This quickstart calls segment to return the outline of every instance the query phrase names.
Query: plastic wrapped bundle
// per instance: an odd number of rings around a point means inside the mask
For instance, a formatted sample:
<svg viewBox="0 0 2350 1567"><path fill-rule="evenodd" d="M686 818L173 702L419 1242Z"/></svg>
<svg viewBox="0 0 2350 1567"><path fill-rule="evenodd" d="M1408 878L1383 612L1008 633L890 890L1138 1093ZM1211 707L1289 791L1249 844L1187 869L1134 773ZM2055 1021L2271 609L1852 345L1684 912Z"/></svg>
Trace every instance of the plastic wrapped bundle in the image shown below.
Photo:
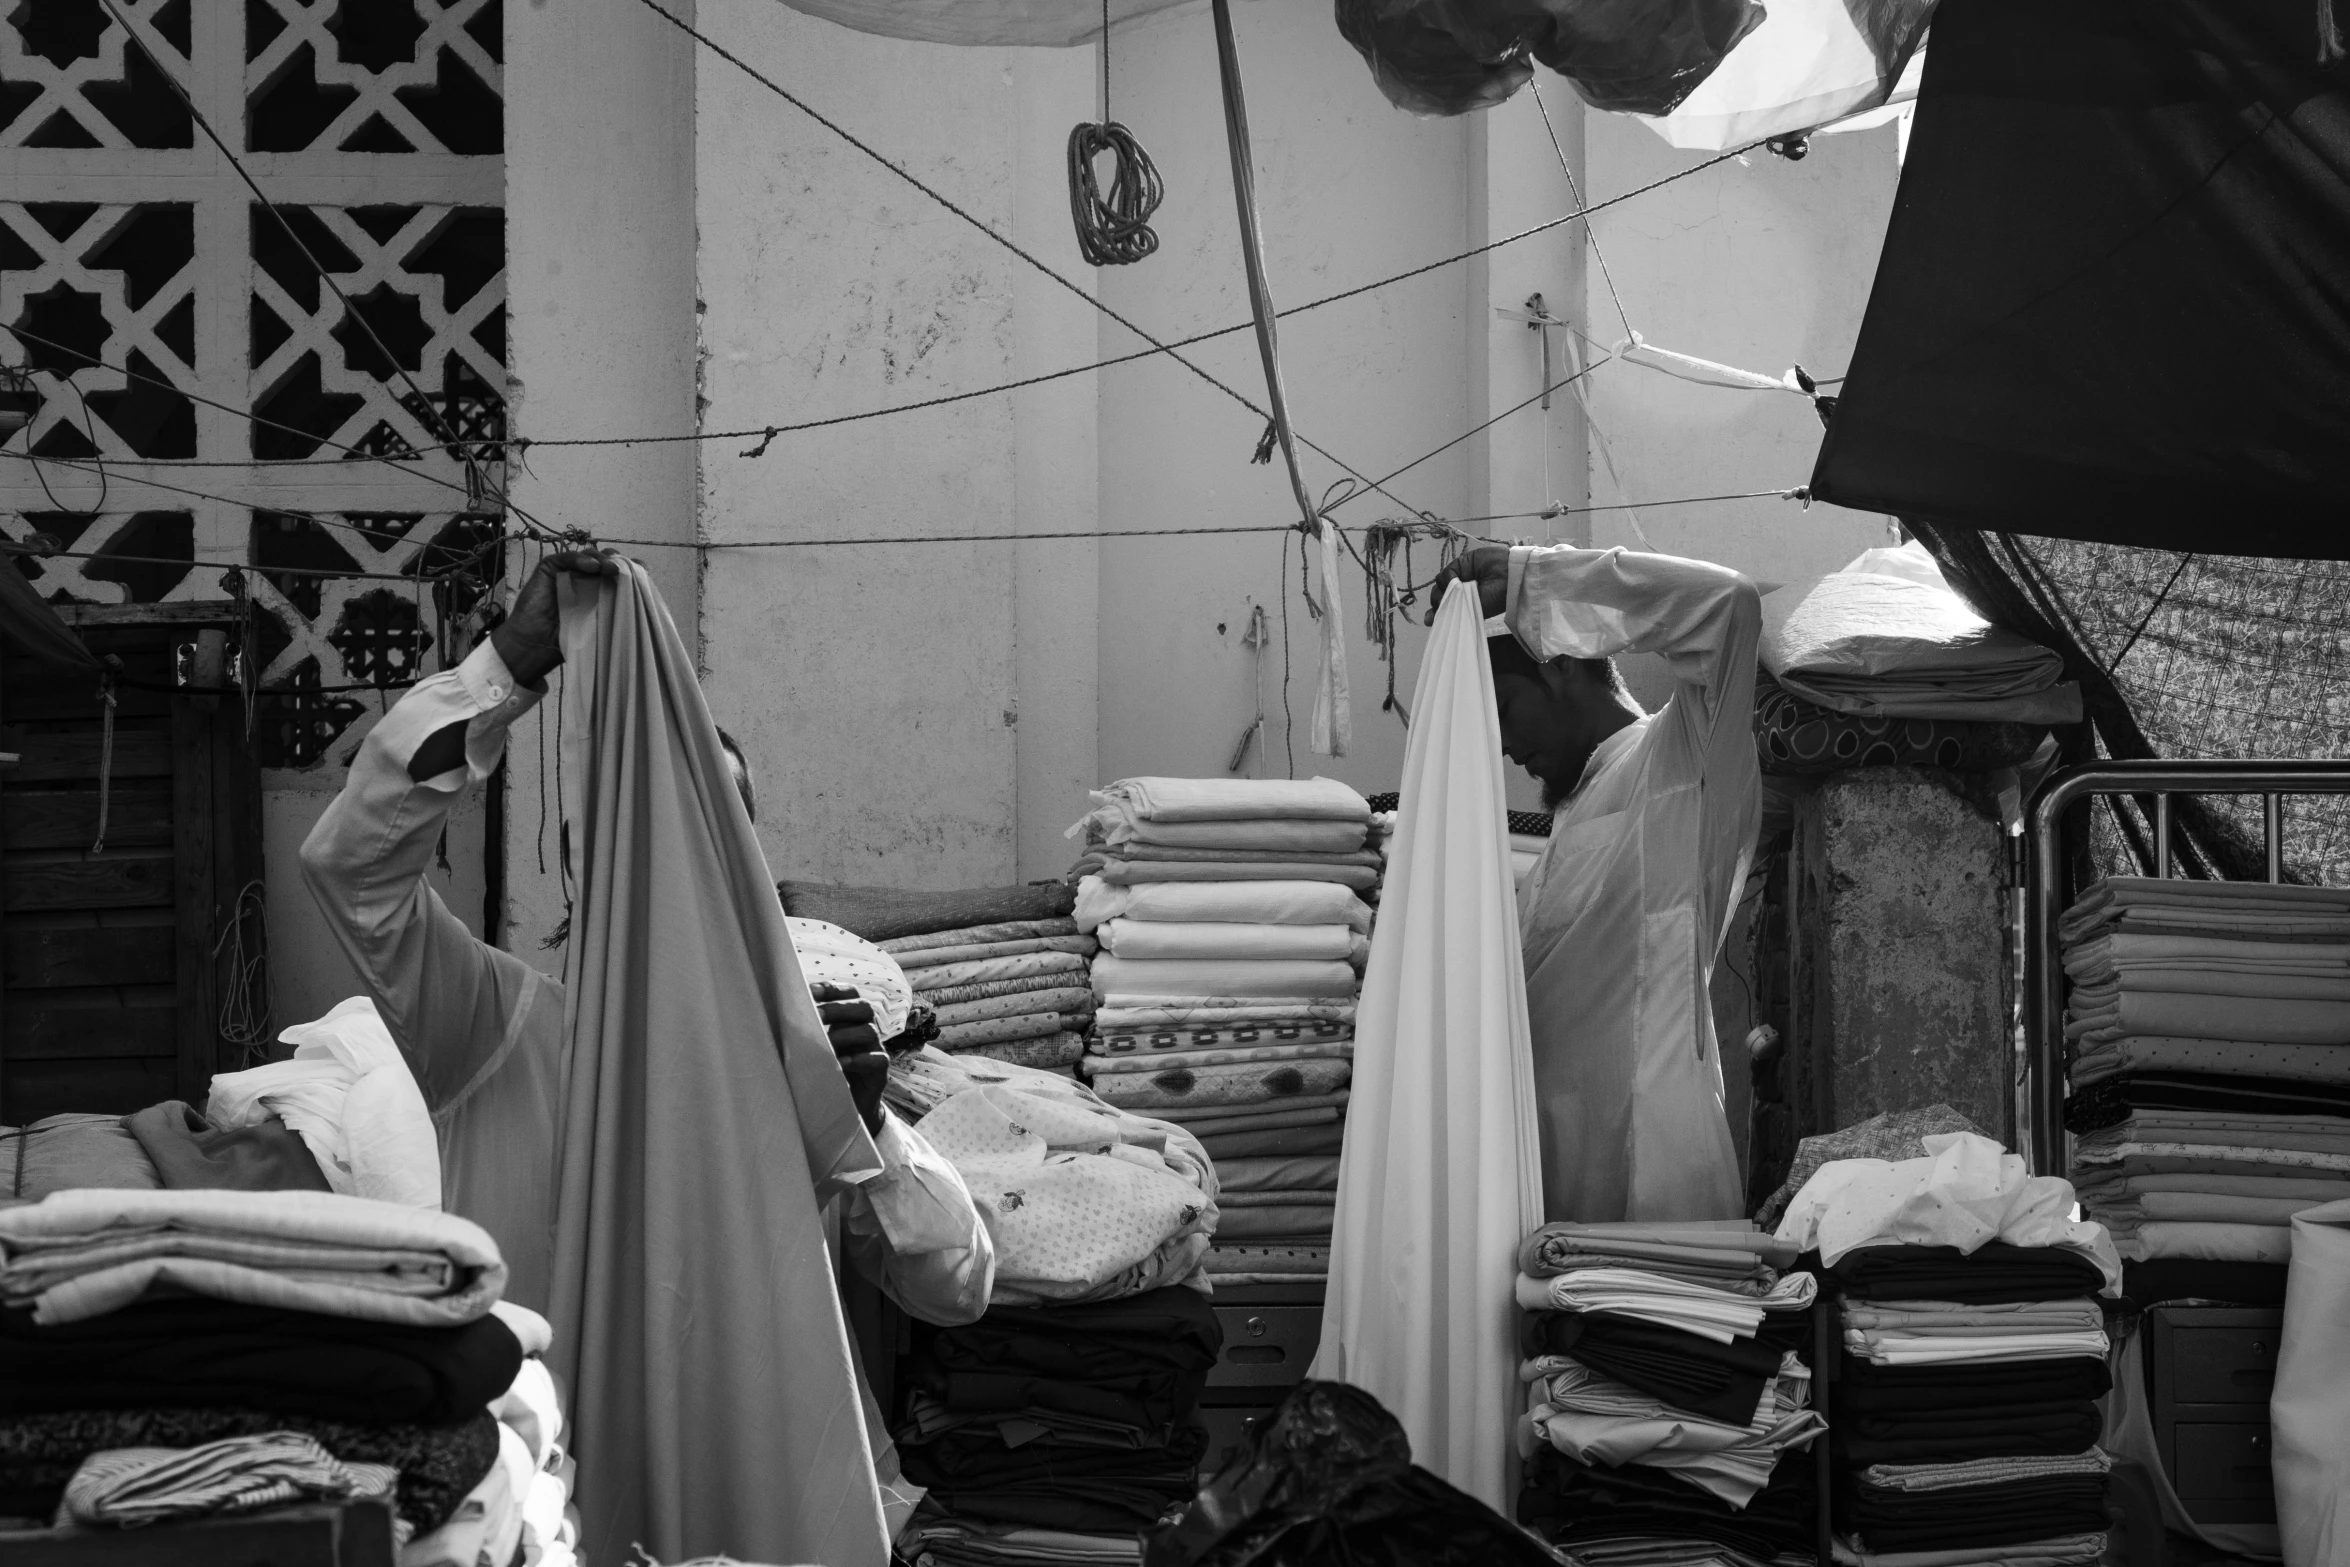
<svg viewBox="0 0 2350 1567"><path fill-rule="evenodd" d="M1456 114L1498 105L1530 79L1536 61L1568 77L1585 100L1596 108L1648 115L1667 115L1703 84L1734 46L1764 21L1765 9L1753 0L1336 0L1339 31L1362 53L1382 91L1396 106L1422 114Z"/></svg>

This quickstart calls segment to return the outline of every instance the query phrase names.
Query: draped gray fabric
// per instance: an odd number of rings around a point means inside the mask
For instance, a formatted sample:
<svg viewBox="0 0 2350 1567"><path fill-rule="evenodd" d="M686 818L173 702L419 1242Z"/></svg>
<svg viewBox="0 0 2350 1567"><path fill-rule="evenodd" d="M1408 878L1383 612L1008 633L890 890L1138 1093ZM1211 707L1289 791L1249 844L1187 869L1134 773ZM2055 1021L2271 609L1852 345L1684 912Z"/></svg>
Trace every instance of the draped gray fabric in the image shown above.
<svg viewBox="0 0 2350 1567"><path fill-rule="evenodd" d="M820 1191L880 1167L809 997L768 871L680 638L643 569L630 562L618 576L562 581L562 761L576 897L564 975L569 1054L563 1083L551 1302L558 1368L571 1387L587 1558L615 1562L636 1543L663 1561L721 1552L767 1562L882 1567L889 1555L870 1452L820 1211Z"/></svg>

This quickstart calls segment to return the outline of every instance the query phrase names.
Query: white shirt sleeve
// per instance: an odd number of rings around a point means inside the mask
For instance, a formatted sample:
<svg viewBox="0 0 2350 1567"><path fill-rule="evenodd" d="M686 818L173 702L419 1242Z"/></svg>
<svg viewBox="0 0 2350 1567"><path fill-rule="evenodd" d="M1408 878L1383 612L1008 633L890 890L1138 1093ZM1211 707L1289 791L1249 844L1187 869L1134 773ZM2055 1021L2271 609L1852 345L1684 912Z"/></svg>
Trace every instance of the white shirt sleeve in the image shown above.
<svg viewBox="0 0 2350 1567"><path fill-rule="evenodd" d="M975 1322L987 1308L996 1267L993 1240L960 1174L915 1131L884 1106L883 1125L874 1142L883 1162L882 1170L847 1193L842 1212L844 1244L852 1262L894 1302L915 1318L943 1327Z"/></svg>

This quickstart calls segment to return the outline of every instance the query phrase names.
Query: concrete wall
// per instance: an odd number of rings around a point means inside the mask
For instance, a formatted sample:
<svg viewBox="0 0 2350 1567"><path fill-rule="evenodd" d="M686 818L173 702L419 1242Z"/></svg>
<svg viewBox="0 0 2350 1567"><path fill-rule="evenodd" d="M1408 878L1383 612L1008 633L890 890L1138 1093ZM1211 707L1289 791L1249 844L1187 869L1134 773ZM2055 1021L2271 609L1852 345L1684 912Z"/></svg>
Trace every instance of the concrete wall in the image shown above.
<svg viewBox="0 0 2350 1567"><path fill-rule="evenodd" d="M504 9L510 415L518 435L691 434L695 428L694 146L691 107L697 63L691 41L632 0L519 0ZM629 551L646 561L674 616L691 637L698 622L698 574L692 549L695 445L682 442L634 447L539 447L510 479L513 501L554 526L582 526L602 537L653 542ZM534 714L515 729L509 746L505 806L505 945L556 972L561 956L541 944L564 914L559 875L559 792L552 777L552 724ZM519 582L541 550L519 546L508 556L509 577ZM691 0L671 6L692 18Z"/></svg>

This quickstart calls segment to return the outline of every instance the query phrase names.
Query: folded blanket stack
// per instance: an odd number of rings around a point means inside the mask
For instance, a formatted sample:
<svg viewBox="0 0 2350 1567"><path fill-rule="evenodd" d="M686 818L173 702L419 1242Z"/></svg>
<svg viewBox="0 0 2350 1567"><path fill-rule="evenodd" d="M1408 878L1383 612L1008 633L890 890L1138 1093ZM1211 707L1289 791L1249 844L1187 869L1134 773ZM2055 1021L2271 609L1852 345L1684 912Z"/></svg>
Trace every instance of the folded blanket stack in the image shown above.
<svg viewBox="0 0 2350 1567"><path fill-rule="evenodd" d="M1344 1109L1351 1080L1354 1012L1380 866L1373 810L1360 794L1337 781L1135 778L1094 793L1095 809L1071 831L1088 842L1074 870L1076 925L1101 943L1089 977L1098 1005L1081 1068L1103 1100L1188 1127L1218 1163L1221 1221L1207 1271L1227 1284L1318 1282L1326 1277Z"/></svg>
<svg viewBox="0 0 2350 1567"><path fill-rule="evenodd" d="M140 1172L95 1117L71 1117L67 1129L46 1124L55 1170L144 1182L118 1187L65 1186L0 1211L0 1514L22 1527L149 1528L163 1545L174 1522L310 1502L382 1499L391 1506L403 1567L499 1567L515 1558L566 1567L576 1537L556 1387L537 1357L552 1345L545 1319L500 1300L506 1268L488 1233L454 1215L327 1192L166 1188L152 1165Z"/></svg>
<svg viewBox="0 0 2350 1567"><path fill-rule="evenodd" d="M1809 1448L1825 1426L1812 1406L1808 1308L1818 1288L1812 1273L1791 1271L1800 1250L1739 1221L1674 1224L1551 1224L1532 1234L1521 1249L1519 1286L1528 1410L1517 1429L1526 1465L1518 1519L1582 1559L1629 1563L1740 1558L1758 1562L1811 1548L1815 1515L1807 1465L1781 1459Z"/></svg>
<svg viewBox="0 0 2350 1567"><path fill-rule="evenodd" d="M2350 1195L2350 889L2116 877L2096 883L2065 915L2058 930L2068 979L2069 1129L2075 1133L2072 1176L2086 1209L2112 1231L2124 1260L2282 1266L2288 1261L2293 1213Z"/></svg>
<svg viewBox="0 0 2350 1567"><path fill-rule="evenodd" d="M898 1546L915 1567L989 1567L998 1563L1133 1563L1136 1534L1191 1501L1206 1434L1191 1416L1221 1346L1221 1330L1205 1296L1173 1287L1094 1304L1028 1308L994 1307L976 1323L946 1330L917 1326L904 1421L896 1433L905 1475L929 1491Z"/></svg>
<svg viewBox="0 0 2350 1567"><path fill-rule="evenodd" d="M847 887L785 881L777 886L804 952L809 944L803 922L818 922L872 942L894 960L910 988L910 1004L929 1008L939 1029L938 1048L1068 1074L1084 1049L1082 1036L1095 1010L1086 972L1097 944L1070 920L1075 895L1060 883L934 892Z"/></svg>
<svg viewBox="0 0 2350 1567"><path fill-rule="evenodd" d="M1838 1530L1850 1551L1879 1554L1966 1549L2000 1553L1986 1560L2040 1556L2065 1539L2104 1531L2107 1456L2095 1445L2103 1431L2098 1399L2111 1387L2100 1293L2108 1281L2096 1262L2079 1251L1990 1241L1967 1253L1953 1246L1870 1246L1847 1253L1825 1273L1837 1305L1842 1344L1832 1439L1837 1468Z"/></svg>

